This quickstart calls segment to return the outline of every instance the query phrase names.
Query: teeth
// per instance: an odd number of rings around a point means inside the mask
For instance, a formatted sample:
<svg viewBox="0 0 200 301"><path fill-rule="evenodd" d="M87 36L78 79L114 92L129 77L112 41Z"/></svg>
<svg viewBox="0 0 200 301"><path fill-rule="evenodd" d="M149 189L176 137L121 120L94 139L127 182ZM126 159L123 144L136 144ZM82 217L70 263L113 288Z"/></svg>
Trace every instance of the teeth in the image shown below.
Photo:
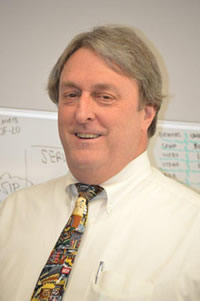
<svg viewBox="0 0 200 301"><path fill-rule="evenodd" d="M95 134L81 133L77 133L76 136L83 139L93 139L98 137L101 135Z"/></svg>

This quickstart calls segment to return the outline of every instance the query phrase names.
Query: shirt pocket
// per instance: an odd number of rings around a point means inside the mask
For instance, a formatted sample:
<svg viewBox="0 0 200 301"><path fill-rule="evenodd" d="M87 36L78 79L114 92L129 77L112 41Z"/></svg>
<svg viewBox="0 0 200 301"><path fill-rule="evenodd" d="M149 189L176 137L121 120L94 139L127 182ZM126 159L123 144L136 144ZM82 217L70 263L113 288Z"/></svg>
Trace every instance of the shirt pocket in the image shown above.
<svg viewBox="0 0 200 301"><path fill-rule="evenodd" d="M96 284L94 280L91 284L87 300L90 301L150 301L153 291L153 283L149 281L144 282L135 284L134 281L130 281L130 278L121 274L109 271L104 271L100 273L97 283Z"/></svg>

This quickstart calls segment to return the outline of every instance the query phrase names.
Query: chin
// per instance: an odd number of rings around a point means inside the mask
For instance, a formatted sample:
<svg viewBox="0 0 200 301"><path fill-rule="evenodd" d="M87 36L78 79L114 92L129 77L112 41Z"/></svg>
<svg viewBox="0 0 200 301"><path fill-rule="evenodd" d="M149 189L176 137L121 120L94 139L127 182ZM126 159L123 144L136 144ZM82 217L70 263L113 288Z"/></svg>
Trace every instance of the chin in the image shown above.
<svg viewBox="0 0 200 301"><path fill-rule="evenodd" d="M97 165L97 161L96 159L88 158L84 159L80 158L72 158L74 159L67 160L68 165L71 170L71 168L74 169L84 169L93 168Z"/></svg>

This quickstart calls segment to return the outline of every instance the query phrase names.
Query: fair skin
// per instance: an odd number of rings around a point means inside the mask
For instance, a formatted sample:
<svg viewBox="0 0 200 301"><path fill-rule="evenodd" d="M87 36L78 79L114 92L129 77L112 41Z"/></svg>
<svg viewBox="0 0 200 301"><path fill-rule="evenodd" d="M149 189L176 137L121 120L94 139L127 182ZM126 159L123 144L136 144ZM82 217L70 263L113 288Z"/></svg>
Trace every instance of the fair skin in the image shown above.
<svg viewBox="0 0 200 301"><path fill-rule="evenodd" d="M155 115L155 111L152 106L148 106L138 111L139 99L138 84L132 79L111 69L99 56L92 51L86 48L81 48L72 55L65 64L60 77L58 111L58 122L60 138L63 145L69 169L77 180L86 184L101 184L119 172L131 161L141 154L147 147L148 140L147 135L147 130Z"/></svg>

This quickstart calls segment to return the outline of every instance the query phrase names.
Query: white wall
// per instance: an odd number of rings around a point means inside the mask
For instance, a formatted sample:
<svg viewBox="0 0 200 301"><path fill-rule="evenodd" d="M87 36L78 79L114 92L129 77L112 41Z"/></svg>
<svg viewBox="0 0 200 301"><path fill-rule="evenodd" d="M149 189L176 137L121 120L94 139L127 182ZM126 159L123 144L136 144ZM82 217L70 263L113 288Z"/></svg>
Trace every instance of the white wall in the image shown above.
<svg viewBox="0 0 200 301"><path fill-rule="evenodd" d="M165 103L160 115L160 119L183 121L200 122L200 16L200 0L175 0L171 1L161 0L70 0L0 0L0 34L1 38L0 75L1 88L0 107L55 111L56 107L50 102L45 91L46 83L49 72L68 42L75 34L88 29L95 25L113 23L119 23L134 26L143 32L154 44L165 62L168 72L168 80L164 74L165 82L170 96Z"/></svg>

